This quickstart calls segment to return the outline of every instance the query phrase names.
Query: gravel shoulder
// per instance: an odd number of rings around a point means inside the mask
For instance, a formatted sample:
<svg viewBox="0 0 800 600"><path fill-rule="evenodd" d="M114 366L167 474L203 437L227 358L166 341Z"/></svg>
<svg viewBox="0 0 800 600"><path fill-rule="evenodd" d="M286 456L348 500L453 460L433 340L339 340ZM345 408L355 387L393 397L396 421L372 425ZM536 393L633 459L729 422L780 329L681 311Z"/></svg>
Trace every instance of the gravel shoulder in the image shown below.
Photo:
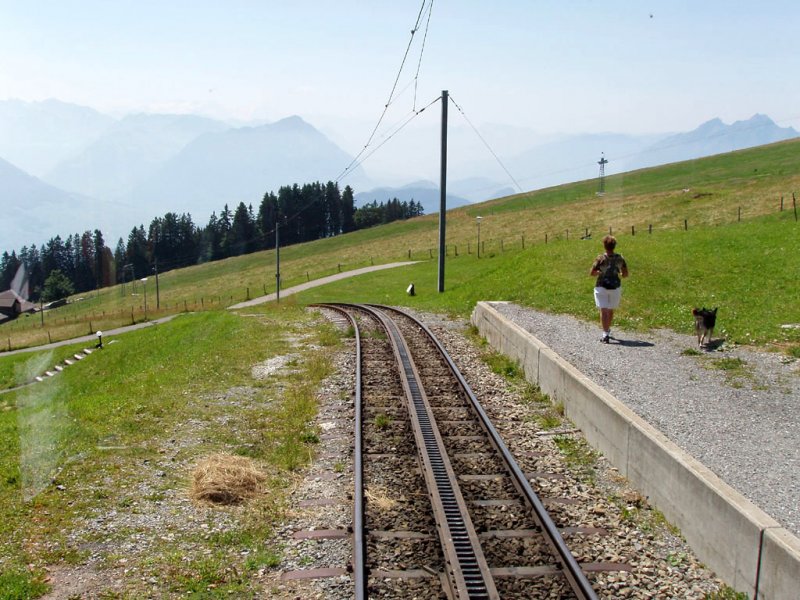
<svg viewBox="0 0 800 600"><path fill-rule="evenodd" d="M538 422L543 411L552 412L549 404L539 404L526 398L519 381L513 382L492 372L482 358L482 350L464 335L468 323L440 315L417 313L446 347L513 453L543 452L543 469L564 474L564 481L537 480L539 492L547 496L582 497L580 505L559 509L570 513L569 521L604 528L611 533L574 541L576 551L586 561L597 555L608 561L626 562L636 569L636 573L612 572L596 576L604 598L629 598L702 599L720 591L722 583L696 559L679 534L668 526L658 512L653 510L601 456L588 466L574 470L562 463L562 455L556 446L556 439L569 439L579 445L584 444L581 434L566 423L551 431L543 431ZM287 580L282 576L292 571L341 566L350 560L349 540L312 541L295 538L293 533L300 530L341 528L350 523L352 507L350 496L352 488L352 397L353 351L349 346L333 357L338 370L319 390L320 411L317 424L323 432L318 455L293 491L289 503L293 508L271 542L282 547L283 559L267 576L264 587L270 598L343 600L352 598L352 584L348 576L323 579ZM302 508L302 502L313 498L337 498L348 500L329 508Z"/></svg>
<svg viewBox="0 0 800 600"><path fill-rule="evenodd" d="M697 346L695 337L662 330L647 333L613 330L612 344L599 343L599 327L565 315L548 314L509 303L495 303L495 308L508 318L528 331L654 426L793 533L800 536L800 505L796 502L800 492L800 362L782 355L723 344L715 350L694 355L685 352Z"/></svg>

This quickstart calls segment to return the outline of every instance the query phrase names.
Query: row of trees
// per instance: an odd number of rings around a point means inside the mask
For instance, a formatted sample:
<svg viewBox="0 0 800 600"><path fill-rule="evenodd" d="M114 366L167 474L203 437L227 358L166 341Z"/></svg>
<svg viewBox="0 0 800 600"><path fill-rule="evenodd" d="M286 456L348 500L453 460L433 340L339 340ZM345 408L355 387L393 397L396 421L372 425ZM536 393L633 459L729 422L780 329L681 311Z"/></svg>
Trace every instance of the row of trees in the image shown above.
<svg viewBox="0 0 800 600"><path fill-rule="evenodd" d="M275 247L276 231L282 246L314 240L424 214L421 203L391 200L386 203L373 202L356 210L353 191L348 185L341 192L336 182L282 186L276 194L267 192L256 210L242 202L232 212L226 204L218 216L214 211L205 226L197 227L189 213L179 215L171 212L152 220L147 230L143 225L133 228L126 239L119 239L113 252L106 246L101 230L70 235L64 240L58 235L41 246L24 247L18 252L4 252L0 260L0 290L8 289L20 266L25 267L30 300L46 301L146 276L151 273L240 255Z"/></svg>

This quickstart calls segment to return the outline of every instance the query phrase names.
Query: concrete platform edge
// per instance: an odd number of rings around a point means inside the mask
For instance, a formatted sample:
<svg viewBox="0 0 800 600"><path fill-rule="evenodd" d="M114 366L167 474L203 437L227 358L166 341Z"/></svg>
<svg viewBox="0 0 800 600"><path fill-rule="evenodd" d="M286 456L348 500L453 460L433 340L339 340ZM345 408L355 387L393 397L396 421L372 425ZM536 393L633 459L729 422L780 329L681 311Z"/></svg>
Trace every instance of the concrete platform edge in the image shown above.
<svg viewBox="0 0 800 600"><path fill-rule="evenodd" d="M672 523L678 526L698 557L734 589L748 593L751 598L775 600L796 599L800 579L800 540L691 456L634 413L605 389L596 384L531 334L504 317L488 302L479 302L472 314L472 323L494 348L519 362L528 380L536 384L555 401L563 403L566 414L583 433L590 444L599 451Z"/></svg>

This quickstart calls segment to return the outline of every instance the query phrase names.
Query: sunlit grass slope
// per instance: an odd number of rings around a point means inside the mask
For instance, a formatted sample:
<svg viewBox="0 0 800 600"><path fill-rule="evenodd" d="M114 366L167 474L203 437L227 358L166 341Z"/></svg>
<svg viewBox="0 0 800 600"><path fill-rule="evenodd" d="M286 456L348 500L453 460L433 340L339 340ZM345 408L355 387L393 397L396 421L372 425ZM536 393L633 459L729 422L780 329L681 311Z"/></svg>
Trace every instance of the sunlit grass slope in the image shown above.
<svg viewBox="0 0 800 600"><path fill-rule="evenodd" d="M792 220L772 215L734 224L687 231L676 230L620 237L618 248L630 265L631 275L623 284L623 300L616 323L632 329L667 328L687 333L693 329L692 307L719 306L719 325L716 334L735 342L783 346L800 341L797 329L785 329L780 325L800 323L800 304L796 300L800 291L800 226ZM499 254L493 252L478 258L473 254L449 258L445 268L445 293L437 293L438 266L430 261L400 270L391 270L340 282L301 293L297 299L302 302L337 301L371 301L412 306L467 316L479 299L512 301L547 311L572 314L591 321L597 318L592 296L594 279L587 275L593 258L603 250L597 238L590 240L563 240ZM415 282L417 296L411 298L404 293L409 282Z"/></svg>
<svg viewBox="0 0 800 600"><path fill-rule="evenodd" d="M749 223L794 222L792 192L800 186L800 141L794 140L748 150L606 177L605 195L597 195L597 180L578 182L455 209L447 213L448 264L455 275L468 256L475 257L477 237L476 215L482 217L480 237L486 254L494 254L496 264L525 260L533 247L554 269L546 281L547 297L530 297L531 304L586 315L586 307L557 302L559 297L575 293L574 273L559 254L558 243L569 243L568 257L586 256L584 246L571 245L588 232L596 240L609 230L622 239L621 249L629 248L638 267L657 255L662 271L645 280L655 286L662 279L680 287L677 291L662 292L676 299L676 304L710 303L715 295L726 293L728 283L705 271L735 272L741 262L753 263L750 256L733 252L719 254L717 235L733 236L727 243L742 250L770 242L769 234L757 232L756 244L744 226ZM438 241L438 214L281 249L282 288L345 270L409 258L436 263ZM154 277L147 282L148 318L186 310L216 309L275 290L276 252L272 250L160 274L159 283L160 310L156 310ZM83 300L47 313L43 327L37 317L23 318L0 327L0 347L28 346L88 333L92 329L112 327L144 319L144 287L138 282L86 294ZM496 297L506 292L506 284L490 272L480 280L468 279L437 301L443 306L453 305L457 297ZM641 323L681 327L681 320L670 321L659 307L658 316L648 320L642 308ZM797 237L790 228L784 232L786 253L796 252ZM637 279L632 279L626 297L633 302ZM667 246L681 252L665 261ZM392 279L393 274L374 275L376 281ZM772 337L765 331L755 338L766 341ZM787 283L785 293L793 293L793 286ZM650 230L652 234L645 246L641 245ZM753 302L748 310L758 310Z"/></svg>
<svg viewBox="0 0 800 600"><path fill-rule="evenodd" d="M291 473L311 458L316 432L310 422L316 411L315 390L330 368L326 350L311 350L296 359L291 374L257 381L251 375L252 365L290 350L288 338L297 328L319 345L338 343L338 336L323 336L329 326L315 329L308 313L288 302L278 306L265 306L246 319L224 310L182 316L165 324L129 333L49 380L0 396L0 598L34 598L46 591L44 565L76 565L88 560L90 552L68 537L73 528L85 528L85 518L117 512L154 513L165 495L186 495L192 467L201 457L224 451L253 457L269 472L268 487L260 504L250 507L259 518L244 514L223 544L193 530L188 536L167 530L126 582L130 598L150 595L137 587L142 572L176 597L187 597L198 585L205 591L210 582L220 590L205 597L254 597L249 576L269 559L263 547ZM37 364L50 364L57 358L52 351L0 358L0 387L8 387L13 370L35 371ZM115 549L127 541L132 532L126 529L102 532L94 541L113 569ZM155 477L156 489L150 487L147 473L163 462L166 451L174 454L170 469ZM196 557L179 545L186 542L203 544ZM236 390L249 389L248 401L235 395ZM143 560L125 555L126 561Z"/></svg>

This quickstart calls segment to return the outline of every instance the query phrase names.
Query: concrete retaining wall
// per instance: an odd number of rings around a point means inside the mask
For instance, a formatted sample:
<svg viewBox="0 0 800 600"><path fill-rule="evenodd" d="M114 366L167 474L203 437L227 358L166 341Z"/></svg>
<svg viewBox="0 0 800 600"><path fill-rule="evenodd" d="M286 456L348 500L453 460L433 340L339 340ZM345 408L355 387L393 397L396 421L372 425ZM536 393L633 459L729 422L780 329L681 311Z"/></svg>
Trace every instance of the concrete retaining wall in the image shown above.
<svg viewBox="0 0 800 600"><path fill-rule="evenodd" d="M605 456L672 523L678 526L698 557L732 587L755 598L769 600L797 600L800 596L800 540L692 457L546 346L534 336L501 315L488 302L479 302L473 313L472 322L495 349L520 362L529 381L536 384L555 401L562 403L567 417L583 432L588 442Z"/></svg>

